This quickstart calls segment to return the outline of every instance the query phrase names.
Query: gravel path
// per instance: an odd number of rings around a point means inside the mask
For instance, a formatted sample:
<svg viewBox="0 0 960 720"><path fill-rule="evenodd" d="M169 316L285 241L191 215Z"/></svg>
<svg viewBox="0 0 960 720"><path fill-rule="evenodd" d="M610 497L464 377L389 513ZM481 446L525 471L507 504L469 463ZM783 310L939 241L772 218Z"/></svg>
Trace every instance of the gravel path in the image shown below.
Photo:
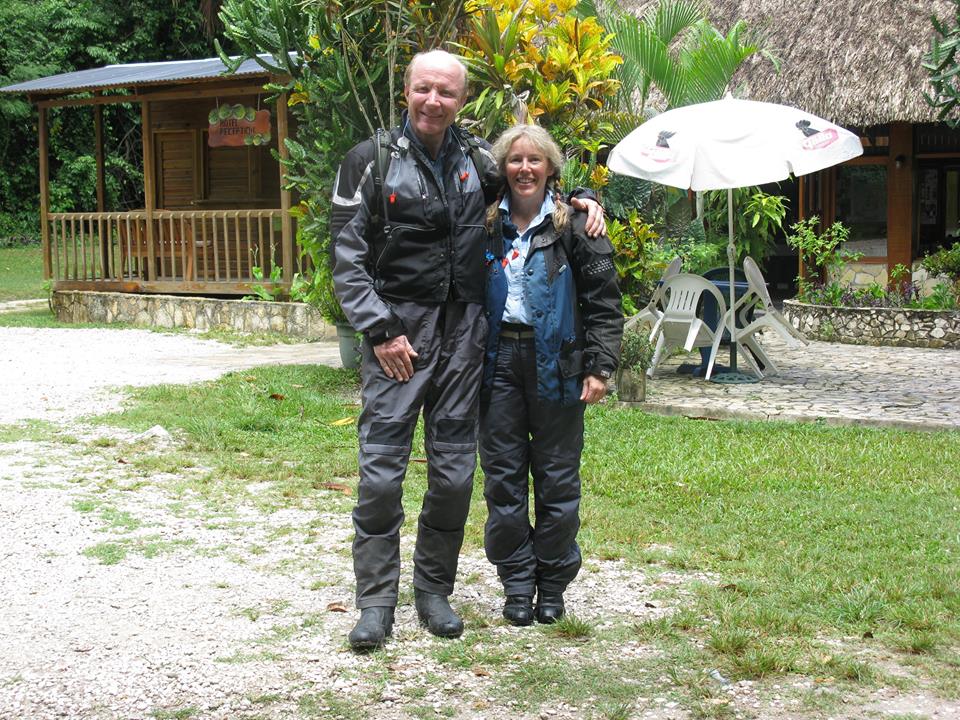
<svg viewBox="0 0 960 720"><path fill-rule="evenodd" d="M265 347L236 347L186 334L160 333L140 330L0 328L0 425L30 418L63 420L116 410L124 397L112 388L168 383L175 384L211 380L227 372L267 364L303 364L318 363L339 366L338 348L335 343L281 344Z"/></svg>
<svg viewBox="0 0 960 720"><path fill-rule="evenodd" d="M464 554L454 603L467 617L468 631L463 642L438 641L418 627L407 587L387 652L357 657L343 641L353 622L349 511L352 500L337 493L317 493L309 507L268 512L257 509L257 486L246 503L216 503L179 488L204 468L168 473L142 470L124 460L136 454L164 456L172 447L161 441L143 441L120 429L84 426L77 417L118 408L124 385L195 382L263 363L336 363L336 346L321 344L236 348L186 335L129 330L58 330L0 329L0 426L31 418L58 422L63 430L52 438L0 442L0 568L0 719L201 718L205 720L313 718L428 718L568 720L611 717L617 709L598 705L586 689L575 701L553 693L532 707L517 707L503 689L556 665L601 668L632 663L633 675L615 680L637 686L627 717L683 720L693 715L680 704L682 679L658 669L655 649L630 630L635 623L670 613L689 596L690 583L714 580L655 564L638 571L619 562L590 559L568 594L570 605L601 633L591 640L551 638L540 628L511 628L498 619L501 598L495 574L478 550ZM855 697L824 687L812 678L796 677L773 683L740 682L701 689L714 718L806 718L809 699L815 693L832 717L853 720L914 712L921 717L960 718L960 704L884 686ZM407 532L402 550L407 584L411 549ZM579 676L562 680L577 687Z"/></svg>

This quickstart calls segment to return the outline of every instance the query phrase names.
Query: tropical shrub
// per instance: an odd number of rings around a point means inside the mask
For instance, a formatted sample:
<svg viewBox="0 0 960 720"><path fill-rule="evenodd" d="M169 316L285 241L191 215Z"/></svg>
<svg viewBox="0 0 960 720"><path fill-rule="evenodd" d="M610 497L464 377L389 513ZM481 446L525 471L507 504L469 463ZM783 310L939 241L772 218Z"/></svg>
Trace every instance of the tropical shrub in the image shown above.
<svg viewBox="0 0 960 720"><path fill-rule="evenodd" d="M836 283L810 283L802 296L798 294L798 299L807 303L840 307L897 308L935 310L957 310L960 306L960 297L955 286L944 282L937 283L929 294L923 295L920 287L910 282L894 284L890 289L876 283L861 288L843 287Z"/></svg>
<svg viewBox="0 0 960 720"><path fill-rule="evenodd" d="M766 194L757 187L745 187L731 190L734 206L734 238L738 264L742 262L744 257L749 255L762 266L764 261L772 252L778 232L782 232L787 209L785 196ZM728 191L708 191L705 200L705 218L710 234L726 242L728 233Z"/></svg>
<svg viewBox="0 0 960 720"><path fill-rule="evenodd" d="M836 222L822 232L818 232L820 221L818 216L812 216L791 226L792 233L786 236L786 244L798 250L803 270L797 278L799 300L811 302L808 294L816 292L831 298L836 297L838 302L843 290L836 279L844 263L858 261L863 254L844 250L842 246L849 236L849 229L840 222ZM819 284L820 274L825 273L828 279L827 283Z"/></svg>
<svg viewBox="0 0 960 720"><path fill-rule="evenodd" d="M910 270L900 263L890 270L891 286L885 287L877 283L857 288L841 285L838 279L840 270L845 263L858 261L863 254L846 251L842 247L850 232L839 221L822 232L818 232L819 218L814 216L791 226L793 233L787 236L787 243L798 250L806 273L798 278L798 300L813 304L850 307L900 307L904 308L954 310L960 306L960 285L942 282L937 284L931 293L924 296L921 288L909 280ZM950 270L960 271L960 249L954 258L949 251L941 251L923 259L923 264L932 275L945 274L952 277ZM822 268L828 281L822 281L819 273Z"/></svg>
<svg viewBox="0 0 960 720"><path fill-rule="evenodd" d="M940 282L935 285L931 294L921 301L946 309L956 309L960 303L960 243L955 243L950 249L940 247L937 251L922 258L921 264L931 276L946 276L950 282Z"/></svg>
<svg viewBox="0 0 960 720"><path fill-rule="evenodd" d="M921 263L931 276L943 275L948 277L955 283L960 283L960 243L956 243L951 248L947 249L941 247L937 251L922 258Z"/></svg>
<svg viewBox="0 0 960 720"><path fill-rule="evenodd" d="M634 209L625 220L611 219L607 227L608 235L614 248L614 261L617 272L619 285L623 298L624 311L628 314L634 314L650 295L656 282L669 261L661 264L655 256L659 247L657 243L658 236L651 226L641 220L638 213Z"/></svg>
<svg viewBox="0 0 960 720"><path fill-rule="evenodd" d="M269 86L276 94L285 93L296 122L296 135L285 143L290 158L283 160L289 188L297 192L301 201L292 211L298 221L297 240L310 272L299 280L298 294L319 308L326 320L336 323L347 321L333 293L329 246L329 216L332 188L338 164L352 146L373 134L378 127L390 128L399 122L403 71L415 51L440 46L455 35L465 17L463 0L439 0L431 3L399 0L226 0L221 14L227 35L241 50L240 58L223 61L236 65L251 57L275 74L291 78L285 84Z"/></svg>
<svg viewBox="0 0 960 720"><path fill-rule="evenodd" d="M725 242L710 241L705 235L703 223L697 218L691 218L691 206L687 192L654 183L611 173L603 176L602 197L605 209L612 219L607 229L616 252L617 267L626 311L645 304L664 269L676 257L682 257L684 271L700 273L723 262ZM582 181L588 178L585 170L578 179Z"/></svg>
<svg viewBox="0 0 960 720"><path fill-rule="evenodd" d="M561 147L582 149L597 141L601 129L599 112L606 100L616 92L618 84L611 76L621 59L609 49L613 38L594 17L573 14L578 0L493 0L488 3L473 2L467 7L471 15L466 31L458 44L479 93L464 109L463 116L489 138L515 123L533 120L550 131Z"/></svg>
<svg viewBox="0 0 960 720"><path fill-rule="evenodd" d="M621 369L630 371L639 375L644 373L650 367L655 351L655 346L650 342L649 333L649 327L638 323L625 330L622 337L619 363Z"/></svg>
<svg viewBox="0 0 960 720"><path fill-rule="evenodd" d="M616 143L644 120L648 111L673 108L722 98L728 91L733 74L747 58L760 53L777 67L776 58L766 50L764 37L741 21L735 24L725 35L708 22L708 4L700 0L660 0L639 17L613 0L587 0L581 4L581 12L598 17L600 23L613 35L612 46L623 62L615 69L618 90L608 107L608 121L613 129L609 142ZM659 97L658 108L651 108L653 97Z"/></svg>

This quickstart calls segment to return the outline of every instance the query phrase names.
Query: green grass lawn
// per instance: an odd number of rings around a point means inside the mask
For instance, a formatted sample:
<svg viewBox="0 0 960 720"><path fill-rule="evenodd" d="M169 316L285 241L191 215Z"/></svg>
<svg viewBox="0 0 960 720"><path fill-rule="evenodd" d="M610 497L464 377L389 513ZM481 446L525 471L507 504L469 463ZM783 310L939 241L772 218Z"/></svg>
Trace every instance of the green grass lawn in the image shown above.
<svg viewBox="0 0 960 720"><path fill-rule="evenodd" d="M47 292L44 286L41 248L37 245L28 247L0 248L0 302L23 299L46 298Z"/></svg>
<svg viewBox="0 0 960 720"><path fill-rule="evenodd" d="M944 692L960 692L957 669L960 662L960 433L923 433L805 424L701 421L654 416L608 405L588 409L580 541L586 558L623 558L638 566L705 574L682 613L635 629L635 634L658 644L667 661L686 668L718 668L730 678L759 677L793 672L861 679L874 676L870 665L823 648L831 638L854 639L925 669ZM315 502L325 483L356 483L356 414L356 374L323 367L276 367L233 374L213 383L136 390L133 405L105 422L144 429L156 423L183 431L189 441L178 453L140 460L152 471L176 471L179 466L210 467L208 475L188 488L218 502L254 502L268 509ZM413 531L425 482L425 464L413 461L403 496L409 531ZM485 510L478 481L467 531L467 546L481 546ZM246 494L247 482L272 482L270 493ZM353 498L341 497L339 509L347 513ZM412 456L424 457L419 435Z"/></svg>

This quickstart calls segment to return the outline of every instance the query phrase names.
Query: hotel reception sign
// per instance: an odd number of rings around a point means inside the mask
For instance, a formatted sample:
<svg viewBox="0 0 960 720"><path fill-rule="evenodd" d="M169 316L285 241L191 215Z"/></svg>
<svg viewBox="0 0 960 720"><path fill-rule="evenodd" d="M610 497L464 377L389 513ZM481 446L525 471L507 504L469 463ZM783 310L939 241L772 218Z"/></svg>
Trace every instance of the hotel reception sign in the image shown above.
<svg viewBox="0 0 960 720"><path fill-rule="evenodd" d="M210 110L208 117L209 126L208 143L209 147L232 147L268 145L271 139L271 120L269 110L259 110L239 104L222 104Z"/></svg>

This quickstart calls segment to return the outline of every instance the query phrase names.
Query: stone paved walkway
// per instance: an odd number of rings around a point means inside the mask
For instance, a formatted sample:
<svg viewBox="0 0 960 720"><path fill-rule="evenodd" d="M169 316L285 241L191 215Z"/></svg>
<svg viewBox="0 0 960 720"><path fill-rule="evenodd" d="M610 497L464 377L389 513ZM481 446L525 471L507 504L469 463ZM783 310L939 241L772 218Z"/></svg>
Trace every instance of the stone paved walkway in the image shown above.
<svg viewBox="0 0 960 720"><path fill-rule="evenodd" d="M699 354L675 356L661 365L647 384L647 402L639 406L650 412L716 419L769 419L799 421L821 420L832 423L933 430L960 429L960 350L860 346L812 341L807 347L789 349L778 336L767 333L761 342L780 367L780 375L766 377L757 384L721 385L675 372L682 362L699 362ZM721 361L728 357L726 348L721 348Z"/></svg>

